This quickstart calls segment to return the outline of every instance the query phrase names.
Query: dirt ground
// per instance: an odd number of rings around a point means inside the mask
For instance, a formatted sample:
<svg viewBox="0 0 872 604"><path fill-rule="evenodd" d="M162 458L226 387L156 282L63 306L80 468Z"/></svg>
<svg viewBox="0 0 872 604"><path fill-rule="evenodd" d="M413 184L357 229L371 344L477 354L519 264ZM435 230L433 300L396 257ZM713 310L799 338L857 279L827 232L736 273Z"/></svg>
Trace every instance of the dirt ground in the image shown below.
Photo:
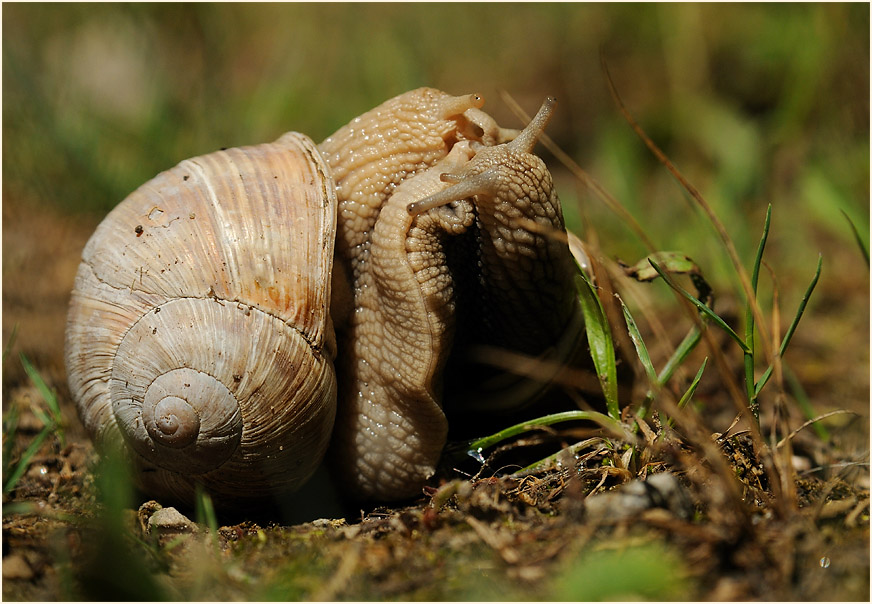
<svg viewBox="0 0 872 604"><path fill-rule="evenodd" d="M269 514L217 517L217 530L208 531L208 513L199 524L157 513L161 505L140 496L115 509L93 471L94 453L77 419L65 383L62 348L66 307L79 255L99 218L68 217L16 200L3 199L3 338L6 343L17 325L16 341L3 366L3 415L14 405L22 412L11 450L14 461L42 428L29 406L41 404L17 357L23 351L61 401L65 442L51 436L30 462L17 487L3 498L3 598L9 600L129 599L496 600L510 599L869 600L868 340L868 278L844 278L840 290L824 289L822 311L798 331L790 360L820 412L844 408L861 415L835 415L826 425L832 437L826 444L806 428L793 439L792 480L773 486L767 462L756 457L748 435L709 440L722 452L726 465L702 464L695 438L681 439L652 420L641 455L633 457L624 449L591 445L580 457L528 476L490 477L487 470L469 482L450 470L422 497L401 507L365 509L319 508L336 516L314 516L294 525ZM540 433L515 445L513 454L532 444L554 448L590 436L577 430ZM703 383L699 396L716 409L723 389ZM662 486L639 494L637 478L665 474ZM862 351L845 362L834 362L845 349ZM300 497L317 498L314 488ZM4 427L4 452L10 436Z"/></svg>

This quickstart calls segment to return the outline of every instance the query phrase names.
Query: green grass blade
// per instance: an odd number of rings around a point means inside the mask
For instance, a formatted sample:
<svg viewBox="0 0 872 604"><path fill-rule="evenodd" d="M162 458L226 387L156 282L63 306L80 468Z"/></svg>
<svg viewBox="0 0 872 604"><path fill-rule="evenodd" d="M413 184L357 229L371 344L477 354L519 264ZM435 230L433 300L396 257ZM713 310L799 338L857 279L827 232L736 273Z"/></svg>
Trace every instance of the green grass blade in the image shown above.
<svg viewBox="0 0 872 604"><path fill-rule="evenodd" d="M51 430L51 426L45 426L37 435L24 452L3 487L3 493L6 494L13 490L22 476L29 466L31 460L38 451L49 434Z"/></svg>
<svg viewBox="0 0 872 604"><path fill-rule="evenodd" d="M657 375L654 367L651 361L650 356L637 325L628 308L620 297L618 297L627 326L629 335L639 358L651 384L658 384Z"/></svg>
<svg viewBox="0 0 872 604"><path fill-rule="evenodd" d="M687 390L678 402L678 407L683 408L689 401L693 395L701 379L707 364L707 357L706 357L696 375Z"/></svg>
<svg viewBox="0 0 872 604"><path fill-rule="evenodd" d="M649 261L655 269L669 286L692 303L701 312L715 324L731 337L739 345L743 352L749 352L748 347L735 331L731 328L710 308L698 299L674 282L662 268L653 261L649 259Z"/></svg>
<svg viewBox="0 0 872 604"><path fill-rule="evenodd" d="M698 327L694 325L667 361L663 369L657 377L655 382L659 388L666 384L672 377L677 369L687 358L701 340L701 332ZM654 395L650 390L637 411L638 416L643 419L646 417L650 405L654 399Z"/></svg>
<svg viewBox="0 0 872 604"><path fill-rule="evenodd" d="M16 405L11 405L9 409L3 418L3 433L2 464L3 476L9 476L11 472L12 454L16 439L18 425L20 417L20 408Z"/></svg>
<svg viewBox="0 0 872 604"><path fill-rule="evenodd" d="M864 258L867 267L870 267L870 259L868 246L861 236L859 231L854 223L845 211L841 209L841 211L851 228L856 242Z"/></svg>
<svg viewBox="0 0 872 604"><path fill-rule="evenodd" d="M55 423L46 411L35 405L31 405L31 412L39 419L43 426L48 427L53 427Z"/></svg>
<svg viewBox="0 0 872 604"><path fill-rule="evenodd" d="M658 381L661 385L667 383L677 369L695 348L701 340L701 331L695 324L676 349L667 362L658 377Z"/></svg>
<svg viewBox="0 0 872 604"><path fill-rule="evenodd" d="M779 351L779 356L783 357L788 347L794 333L804 312L808 302L820 278L822 267L822 257L820 254L815 274L800 302L797 312L782 341ZM755 396L758 395L770 378L774 367L770 365L757 383L755 390Z"/></svg>
<svg viewBox="0 0 872 604"><path fill-rule="evenodd" d="M759 277L760 268L765 247L768 237L770 229L772 207L769 203L764 223L764 229L760 240L752 269L751 281L752 289L756 293Z"/></svg>
<svg viewBox="0 0 872 604"><path fill-rule="evenodd" d="M217 517L211 497L203 488L200 484L197 484L196 489L195 519L197 523L206 525L209 528L213 535L217 535L218 525Z"/></svg>
<svg viewBox="0 0 872 604"><path fill-rule="evenodd" d="M49 409L50 413L50 417L44 413L41 409L34 407L33 411L46 426L52 428L57 434L62 446L64 446L64 436L62 426L62 417L59 403L55 395L45 382L39 373L32 365L23 352L19 354L20 360L29 378L36 387Z"/></svg>
<svg viewBox="0 0 872 604"><path fill-rule="evenodd" d="M559 459L565 456L573 456L581 449L589 445L592 439L573 444L557 452L531 464L514 473L514 475L522 475L546 469L557 463Z"/></svg>
<svg viewBox="0 0 872 604"><path fill-rule="evenodd" d="M697 373L688 388L677 403L678 408L684 408L691 399L697 387L706 367L708 358L706 357ZM667 423L670 427L674 424L672 418L667 418Z"/></svg>
<svg viewBox="0 0 872 604"><path fill-rule="evenodd" d="M759 409L756 401L754 368L755 364L755 348L754 343L755 323L753 306L756 300L752 299L747 301L745 317L745 342L749 350L744 355L744 363L746 390L751 411L755 418L759 418ZM751 282L752 293L756 297L760 268L770 229L772 205L768 204L763 231L759 244L752 269Z"/></svg>
<svg viewBox="0 0 872 604"><path fill-rule="evenodd" d="M16 323L13 328L8 341L4 349L2 357L2 362L4 363L12 348L17 337L18 323Z"/></svg>
<svg viewBox="0 0 872 604"><path fill-rule="evenodd" d="M46 384L41 376L23 353L20 353L20 358L23 366L28 376L37 388L56 420L60 420L61 414L60 407L56 396Z"/></svg>
<svg viewBox="0 0 872 604"><path fill-rule="evenodd" d="M471 442L468 447L470 455L481 461L481 452L502 441L540 426L546 426L562 422L579 420L594 421L616 435L623 435L622 425L616 420L599 412L580 411L570 411L548 415L514 425L504 429L492 435L481 438Z"/></svg>
<svg viewBox="0 0 872 604"><path fill-rule="evenodd" d="M620 297L618 296L620 302L630 338L648 378L650 386L643 401L639 406L637 413L640 418L644 419L647 415L649 408L655 397L654 389L662 385L659 381L648 351L637 325L628 308Z"/></svg>
<svg viewBox="0 0 872 604"><path fill-rule="evenodd" d="M584 274L576 275L576 285L585 321L585 328L592 358L606 401L607 409L610 416L617 419L620 415L617 392L617 377L615 353L609 325L603 307L593 286Z"/></svg>

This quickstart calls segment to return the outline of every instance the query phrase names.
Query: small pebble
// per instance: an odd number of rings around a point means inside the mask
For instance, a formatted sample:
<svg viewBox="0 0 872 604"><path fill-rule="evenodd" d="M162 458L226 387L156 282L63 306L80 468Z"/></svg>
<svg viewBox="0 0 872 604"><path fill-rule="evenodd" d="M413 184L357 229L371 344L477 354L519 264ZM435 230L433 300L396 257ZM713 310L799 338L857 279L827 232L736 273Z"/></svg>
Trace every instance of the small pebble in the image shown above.
<svg viewBox="0 0 872 604"><path fill-rule="evenodd" d="M671 473L660 473L649 476L645 481L635 480L615 490L589 497L584 500L585 510L589 517L610 520L618 520L631 517L647 509L660 508L668 510L678 518L686 519L692 517L693 505L689 495L679 481Z"/></svg>
<svg viewBox="0 0 872 604"><path fill-rule="evenodd" d="M324 529L331 528L335 529L340 528L346 525L346 522L344 518L336 519L332 519L322 518L311 521L311 525L315 528L320 528Z"/></svg>
<svg viewBox="0 0 872 604"><path fill-rule="evenodd" d="M171 507L166 507L154 512L148 520L148 532L151 533L156 531L162 534L169 533L185 533L194 531L194 523L175 508Z"/></svg>

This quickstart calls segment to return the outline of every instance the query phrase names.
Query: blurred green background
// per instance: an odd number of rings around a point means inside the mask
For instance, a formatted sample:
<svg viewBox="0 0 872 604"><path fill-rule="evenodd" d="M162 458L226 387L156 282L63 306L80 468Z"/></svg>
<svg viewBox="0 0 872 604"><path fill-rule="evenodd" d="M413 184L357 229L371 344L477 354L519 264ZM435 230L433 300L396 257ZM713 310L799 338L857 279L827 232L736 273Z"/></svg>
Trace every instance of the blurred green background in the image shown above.
<svg viewBox="0 0 872 604"><path fill-rule="evenodd" d="M716 279L725 273L725 258L707 221L630 130L611 101L599 60L602 55L629 110L716 209L749 264L758 239L767 203L774 204L770 261L791 276L796 269L806 283L820 250L855 259L856 249L844 210L867 237L869 218L869 6L865 4L397 4L3 4L3 203L25 204L31 209L102 215L146 179L186 158L219 148L268 141L288 130L303 131L319 141L358 114L403 91L427 84L455 93L478 91L488 99L485 108L507 127L520 125L499 96L504 89L532 113L547 94L557 95L561 105L547 132L632 212L660 249L679 249L693 256ZM556 178L572 226L579 231L578 207L598 235L604 254L633 262L648 252L628 229L543 150Z"/></svg>

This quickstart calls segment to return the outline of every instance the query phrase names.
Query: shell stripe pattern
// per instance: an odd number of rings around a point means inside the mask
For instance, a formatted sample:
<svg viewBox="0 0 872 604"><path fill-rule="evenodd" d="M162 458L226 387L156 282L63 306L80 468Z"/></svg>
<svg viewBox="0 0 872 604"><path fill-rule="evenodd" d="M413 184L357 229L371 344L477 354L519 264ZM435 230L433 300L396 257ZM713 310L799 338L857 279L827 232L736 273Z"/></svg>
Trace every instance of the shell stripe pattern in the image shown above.
<svg viewBox="0 0 872 604"><path fill-rule="evenodd" d="M311 475L326 448L335 412L336 381L333 370L332 327L327 320L336 222L336 204L328 168L307 136L289 132L273 143L230 149L184 161L143 185L110 213L85 247L73 294L66 345L71 390L79 392L80 417L98 442L107 442L121 434L142 457L143 481L186 498L197 481L219 493L241 488L250 493L291 488Z"/></svg>

